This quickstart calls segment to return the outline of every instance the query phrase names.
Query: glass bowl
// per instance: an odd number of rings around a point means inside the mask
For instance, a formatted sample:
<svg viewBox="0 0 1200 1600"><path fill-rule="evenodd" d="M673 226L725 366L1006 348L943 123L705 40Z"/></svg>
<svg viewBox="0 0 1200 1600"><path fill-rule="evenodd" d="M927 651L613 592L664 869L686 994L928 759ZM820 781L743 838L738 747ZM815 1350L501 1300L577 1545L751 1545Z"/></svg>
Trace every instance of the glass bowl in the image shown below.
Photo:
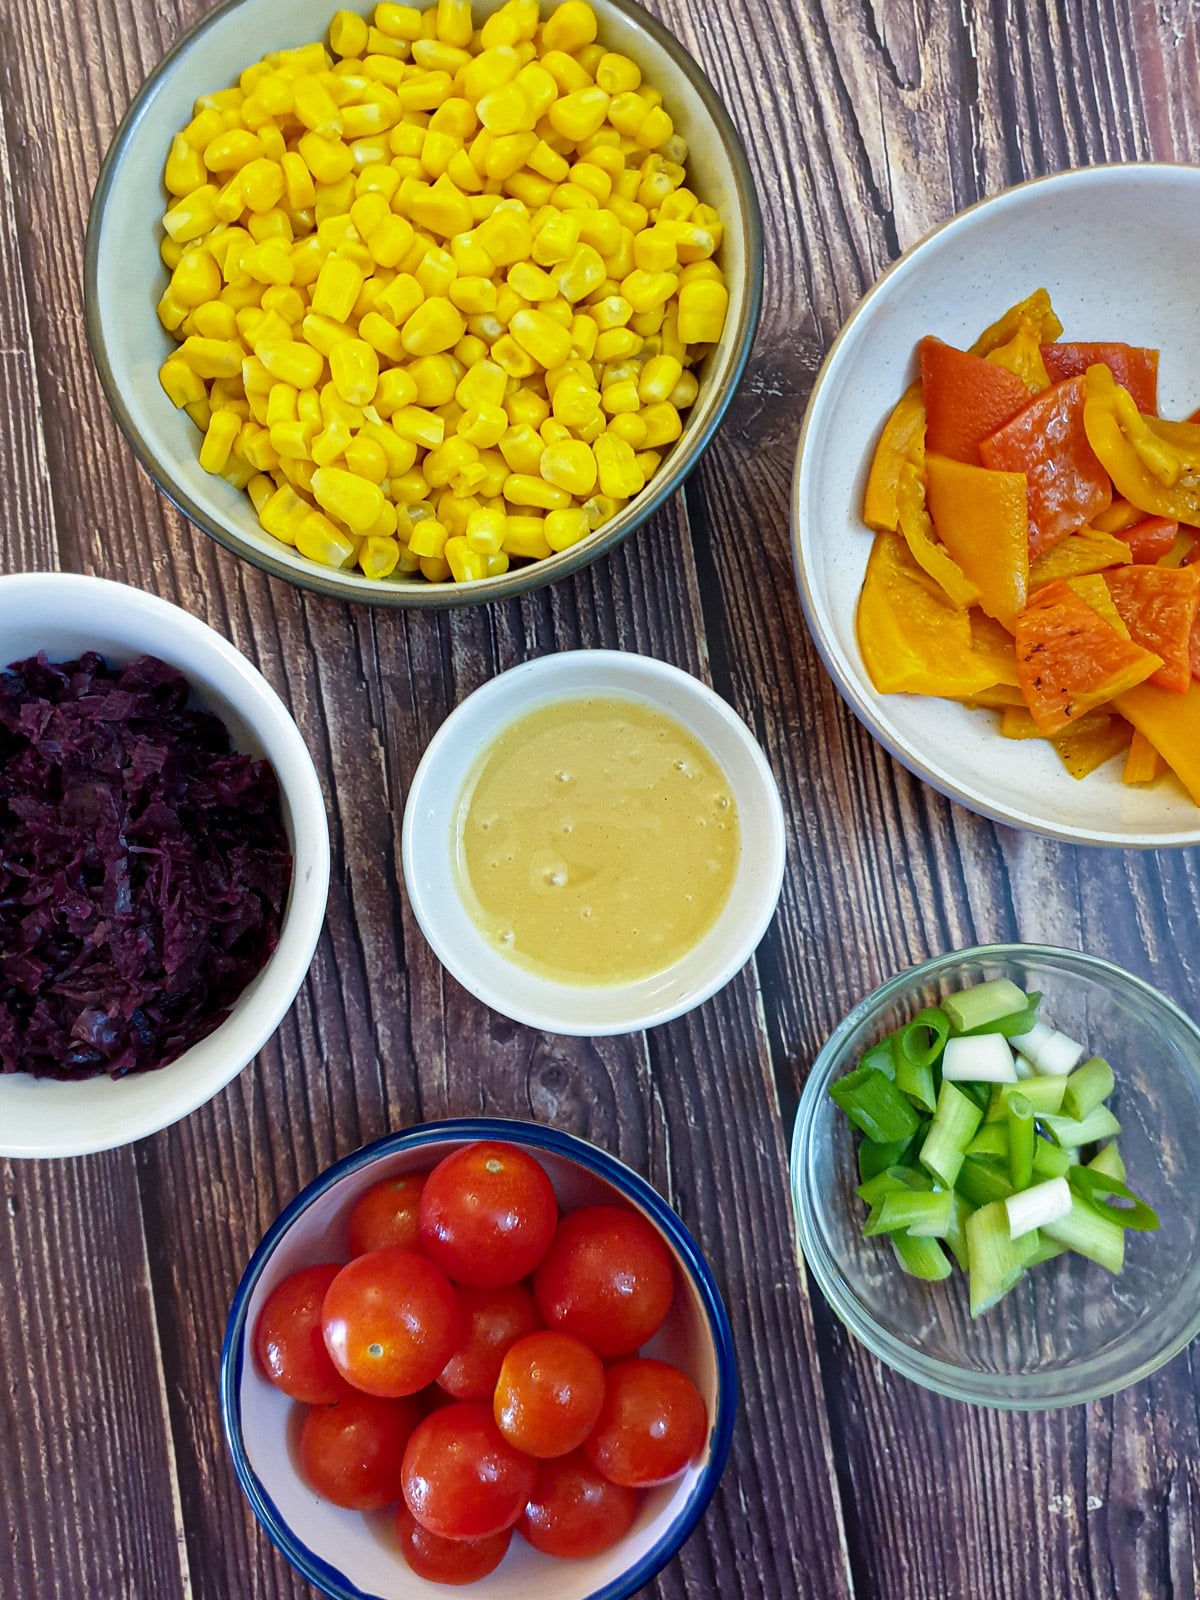
<svg viewBox="0 0 1200 1600"><path fill-rule="evenodd" d="M1034 945L996 945L945 954L894 977L857 1005L832 1034L813 1067L801 1099L793 1137L791 1179L801 1246L818 1284L843 1324L877 1357L917 1383L951 1398L1009 1409L1032 1410L1092 1401L1144 1378L1180 1351L1200 1330L1200 1216L1191 1161L1200 1150L1200 1028L1144 981L1101 959L1073 951ZM1004 975L1028 991L1042 991L1044 1018L1111 1061L1117 1082L1110 1104L1121 1123L1120 1145L1132 1188L1160 1213L1159 1232L1127 1235L1126 1267L1117 1278L1072 1252L1035 1267L995 1308L973 1321L969 1314L966 1274L957 1270L942 1283L924 1283L900 1272L885 1239L861 1237L865 1210L857 1195L856 1132L828 1094L830 1083L855 1067L866 1048L908 1020L916 1010L964 987Z"/></svg>

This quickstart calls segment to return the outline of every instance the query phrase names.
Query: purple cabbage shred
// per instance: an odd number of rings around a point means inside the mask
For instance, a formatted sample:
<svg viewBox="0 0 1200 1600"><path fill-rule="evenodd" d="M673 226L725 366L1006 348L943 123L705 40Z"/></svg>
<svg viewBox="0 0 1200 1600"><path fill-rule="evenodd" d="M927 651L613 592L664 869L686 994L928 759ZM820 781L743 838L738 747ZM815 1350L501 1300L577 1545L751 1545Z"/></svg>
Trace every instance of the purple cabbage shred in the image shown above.
<svg viewBox="0 0 1200 1600"><path fill-rule="evenodd" d="M77 661L52 665L43 653L0 673L0 1070L63 1079L123 1075L166 1065L216 1028L276 948L292 867L275 773L268 762L234 752L221 719L188 706L189 684L177 670L148 655L113 670L90 651Z"/></svg>

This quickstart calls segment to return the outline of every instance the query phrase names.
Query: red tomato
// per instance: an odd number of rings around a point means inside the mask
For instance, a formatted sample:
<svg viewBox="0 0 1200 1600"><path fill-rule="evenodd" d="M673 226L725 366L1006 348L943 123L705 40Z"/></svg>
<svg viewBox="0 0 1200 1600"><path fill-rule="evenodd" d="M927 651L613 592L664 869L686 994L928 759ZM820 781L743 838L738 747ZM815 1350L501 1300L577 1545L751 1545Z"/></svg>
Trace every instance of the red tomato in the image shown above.
<svg viewBox="0 0 1200 1600"><path fill-rule="evenodd" d="M632 1354L654 1335L666 1317L674 1295L674 1272L670 1253L655 1228L638 1213L613 1206L595 1206L572 1212L561 1221L550 1249L534 1277L534 1295L546 1325L571 1333L585 1342L605 1361Z"/></svg>
<svg viewBox="0 0 1200 1600"><path fill-rule="evenodd" d="M533 1488L537 1464L508 1444L495 1425L489 1406L481 1402L459 1402L444 1406L427 1417L414 1431L403 1458L403 1497L413 1517L431 1532L449 1539L481 1539L513 1527L519 1518Z"/></svg>
<svg viewBox="0 0 1200 1600"><path fill-rule="evenodd" d="M583 1447L588 1460L613 1483L639 1488L664 1482L680 1473L705 1444L708 1428L706 1405L692 1381L678 1369L653 1359L633 1359L616 1364L607 1371L605 1399L596 1426Z"/></svg>
<svg viewBox="0 0 1200 1600"><path fill-rule="evenodd" d="M557 1202L549 1177L534 1159L513 1145L485 1141L466 1146L443 1160L428 1177L419 1208L422 1249L456 1282L481 1287L513 1285L532 1272L547 1251L557 1222Z"/></svg>
<svg viewBox="0 0 1200 1600"><path fill-rule="evenodd" d="M348 1386L335 1367L324 1344L320 1314L326 1290L342 1268L336 1263L323 1263L301 1269L280 1282L264 1302L255 1327L253 1342L256 1359L265 1376L291 1398L311 1405L329 1404L348 1393Z"/></svg>
<svg viewBox="0 0 1200 1600"><path fill-rule="evenodd" d="M494 1419L505 1438L514 1446L537 1459L564 1456L582 1444L599 1418L605 1392L605 1371L599 1359L580 1339L559 1332L543 1330L516 1341L504 1357L493 1401Z"/></svg>
<svg viewBox="0 0 1200 1600"><path fill-rule="evenodd" d="M590 1464L581 1450L565 1457L540 1464L535 1486L519 1525L519 1530L533 1547L555 1557L580 1558L596 1556L618 1541L630 1528L641 1498L636 1490L610 1482Z"/></svg>
<svg viewBox="0 0 1200 1600"><path fill-rule="evenodd" d="M425 1181L424 1174L384 1179L364 1192L351 1211L348 1222L348 1238L350 1254L356 1256L375 1250L389 1247L418 1248L418 1222L420 1197Z"/></svg>
<svg viewBox="0 0 1200 1600"><path fill-rule="evenodd" d="M526 1288L515 1285L495 1289L462 1287L458 1292L464 1315L465 1331L463 1339L438 1378L439 1385L457 1400L492 1399L504 1356L511 1344L542 1326L533 1298Z"/></svg>
<svg viewBox="0 0 1200 1600"><path fill-rule="evenodd" d="M340 1270L325 1295L322 1320L325 1342L335 1366L350 1383L367 1393L388 1398L412 1394L435 1380L462 1337L462 1313L455 1291L443 1272L416 1251L392 1247L359 1256Z"/></svg>
<svg viewBox="0 0 1200 1600"><path fill-rule="evenodd" d="M385 1400L348 1390L347 1397L331 1405L315 1407L306 1415L300 1432L299 1460L302 1476L314 1490L337 1505L354 1510L376 1510L399 1501L402 1490L402 1467L405 1448L421 1416L421 1408L413 1399Z"/></svg>
<svg viewBox="0 0 1200 1600"><path fill-rule="evenodd" d="M409 1567L419 1576L429 1581L452 1585L463 1585L475 1582L493 1572L506 1553L512 1536L511 1528L479 1540L451 1540L432 1533L416 1521L403 1503L397 1512L396 1529L402 1553Z"/></svg>

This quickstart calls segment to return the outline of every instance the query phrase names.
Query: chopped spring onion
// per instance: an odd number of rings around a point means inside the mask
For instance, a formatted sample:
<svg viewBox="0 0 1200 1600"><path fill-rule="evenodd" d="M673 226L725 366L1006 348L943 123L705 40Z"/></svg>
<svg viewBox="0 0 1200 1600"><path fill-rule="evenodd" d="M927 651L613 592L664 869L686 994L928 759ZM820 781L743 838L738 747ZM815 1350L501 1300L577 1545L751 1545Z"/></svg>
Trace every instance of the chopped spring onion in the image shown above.
<svg viewBox="0 0 1200 1600"><path fill-rule="evenodd" d="M881 1143L889 1143L907 1138L916 1132L920 1119L911 1104L878 1069L861 1067L832 1085L829 1092L855 1126L869 1138Z"/></svg>
<svg viewBox="0 0 1200 1600"><path fill-rule="evenodd" d="M1059 1221L1071 1212L1073 1202L1072 1189L1065 1178L1056 1177L1032 1186L1012 1195L1004 1202L1011 1238L1015 1240L1043 1226Z"/></svg>
<svg viewBox="0 0 1200 1600"><path fill-rule="evenodd" d="M945 1188L953 1188L963 1162L967 1145L976 1132L982 1119L982 1110L950 1082L943 1080L934 1116L920 1152L921 1163L934 1179Z"/></svg>
<svg viewBox="0 0 1200 1600"><path fill-rule="evenodd" d="M880 1207L880 1226L883 1231L892 1232L905 1229L914 1237L945 1237L952 1225L954 1210L954 1195L949 1189L935 1192L905 1191L886 1195Z"/></svg>
<svg viewBox="0 0 1200 1600"><path fill-rule="evenodd" d="M969 1081L975 1083L1016 1082L1016 1076L1012 1052L1003 1036L996 1034L983 1034L970 1037L953 1037L946 1045L942 1062L943 1081Z"/></svg>
<svg viewBox="0 0 1200 1600"><path fill-rule="evenodd" d="M950 1276L953 1262L968 1273L971 1314L980 1315L1011 1289L1028 1268L1072 1250L1117 1273L1123 1264L1126 1232L1157 1229L1158 1215L1126 1185L1124 1164L1114 1139L1121 1126L1106 1103L1114 1088L1114 1072L1101 1056L1084 1058L1084 1046L1037 1018L1041 995L1026 996L1004 978L947 997L940 1007L928 1007L866 1051L855 1070L831 1086L830 1093L862 1135L858 1148L859 1195L869 1209L862 1233L888 1237L902 1271L931 1283Z"/></svg>
<svg viewBox="0 0 1200 1600"><path fill-rule="evenodd" d="M1051 1238L1070 1247L1115 1274L1120 1272L1124 1263L1125 1231L1121 1223L1102 1215L1099 1209L1075 1193L1069 1214L1055 1222L1046 1224L1042 1231Z"/></svg>
<svg viewBox="0 0 1200 1600"><path fill-rule="evenodd" d="M1084 1145L1116 1137L1121 1131L1119 1122L1106 1106L1099 1106L1082 1121L1063 1116L1049 1115L1040 1116L1039 1121L1056 1143L1065 1148L1078 1148Z"/></svg>
<svg viewBox="0 0 1200 1600"><path fill-rule="evenodd" d="M1120 1180L1076 1165L1071 1169L1070 1180L1072 1188L1094 1204L1102 1216L1113 1216L1121 1226L1138 1232L1155 1231L1160 1225L1157 1213ZM1129 1202L1127 1206L1111 1206L1105 1203L1107 1199L1117 1199Z"/></svg>
<svg viewBox="0 0 1200 1600"><path fill-rule="evenodd" d="M1026 994L1008 979L998 978L972 987L944 999L940 1007L958 1033L968 1033L1026 1009L1028 1002Z"/></svg>
<svg viewBox="0 0 1200 1600"><path fill-rule="evenodd" d="M1034 1106L1024 1094L1015 1091L1006 1096L1009 1176L1015 1191L1026 1190L1032 1183L1035 1148L1037 1137L1034 1119Z"/></svg>
<svg viewBox="0 0 1200 1600"><path fill-rule="evenodd" d="M925 1281L939 1281L949 1277L953 1269L937 1239L898 1233L889 1236L897 1261L903 1271L910 1275Z"/></svg>
<svg viewBox="0 0 1200 1600"><path fill-rule="evenodd" d="M1113 1092L1115 1082L1112 1068L1102 1057L1094 1056L1071 1072L1067 1081L1061 1108L1064 1114L1081 1121L1106 1101Z"/></svg>

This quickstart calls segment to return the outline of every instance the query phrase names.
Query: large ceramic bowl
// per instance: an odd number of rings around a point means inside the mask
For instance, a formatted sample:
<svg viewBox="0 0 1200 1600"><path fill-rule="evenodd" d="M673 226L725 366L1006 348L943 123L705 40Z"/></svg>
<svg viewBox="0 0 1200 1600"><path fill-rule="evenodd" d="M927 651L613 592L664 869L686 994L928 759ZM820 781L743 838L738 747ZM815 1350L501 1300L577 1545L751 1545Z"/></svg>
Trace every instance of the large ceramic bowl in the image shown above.
<svg viewBox="0 0 1200 1600"><path fill-rule="evenodd" d="M870 458L883 420L917 371L916 345L927 333L964 348L1008 307L1042 284L1049 290L1069 340L1111 340L1160 348L1160 403L1164 416L1186 416L1200 400L1200 324L1177 287L1192 271L1196 243L1190 221L1200 204L1200 167L1135 165L1081 169L1014 188L963 212L906 253L859 303L825 360L812 394L800 442L793 492L793 546L798 586L814 642L849 707L891 753L941 792L987 817L1072 842L1151 847L1200 843L1200 810L1171 777L1142 788L1122 785L1119 759L1077 783L1044 741L1003 741L993 716L938 699L877 693L862 662L855 635L856 606L873 538L859 517Z"/></svg>
<svg viewBox="0 0 1200 1600"><path fill-rule="evenodd" d="M470 695L442 725L425 752L409 790L401 836L405 885L420 927L440 960L465 988L501 1014L549 1032L580 1036L624 1034L659 1025L694 1008L720 990L747 963L774 915L787 856L785 826L778 789L766 759L743 720L703 682L668 664L636 653L589 650L562 652L511 668ZM727 778L740 823L742 846L729 897L713 925L692 948L660 973L619 984L571 984L525 969L505 958L477 925L459 891L455 802L469 781L481 751L513 721L550 702L593 696L624 698L646 704L676 720L711 753Z"/></svg>
<svg viewBox="0 0 1200 1600"><path fill-rule="evenodd" d="M428 1171L452 1151L479 1139L511 1141L528 1151L547 1171L564 1212L589 1204L622 1204L637 1210L655 1226L676 1263L676 1294L666 1322L645 1351L684 1369L698 1386L708 1409L710 1428L705 1447L681 1477L646 1493L631 1530L608 1551L587 1560L554 1560L516 1538L499 1568L469 1591L485 1600L522 1600L538 1594L561 1600L625 1600L647 1584L691 1533L716 1489L728 1455L737 1400L736 1368L728 1320L715 1282L696 1244L678 1217L642 1178L607 1153L573 1136L528 1122L484 1119L437 1122L387 1136L343 1159L302 1191L268 1230L243 1275L230 1312L221 1361L221 1403L225 1429L240 1483L268 1537L296 1568L332 1600L434 1600L447 1591L412 1574L398 1551L387 1512L368 1518L320 1499L299 1477L293 1404L260 1374L252 1353L253 1328L266 1297L282 1279L305 1264L347 1257L346 1218L359 1194L385 1177Z"/></svg>
<svg viewBox="0 0 1200 1600"><path fill-rule="evenodd" d="M329 878L328 830L320 783L303 738L280 699L249 661L210 627L160 598L114 582L76 574L34 573L0 577L0 668L44 650L52 661L70 660L91 649L100 653L111 666L150 653L179 668L192 685L196 703L223 718L236 749L270 760L279 780L284 821L293 853L293 875L276 951L214 1032L164 1067L114 1080L103 1076L76 1082L36 1079L24 1073L0 1074L0 1156L45 1157L79 1155L124 1144L162 1130L203 1104L233 1079L264 1046L291 1005L307 973L324 918Z"/></svg>
<svg viewBox="0 0 1200 1600"><path fill-rule="evenodd" d="M792 1184L801 1245L817 1282L839 1318L870 1351L908 1378L951 1398L1006 1408L1037 1409L1095 1400L1149 1375L1200 1333L1200 1214L1195 1203L1194 1154L1200 1147L1200 1029L1162 994L1118 967L1078 952L1013 944L950 953L901 974L864 999L835 1030L816 1061L801 1098L792 1147ZM1127 1164L1129 1184L1159 1212L1161 1231L1127 1235L1126 1263L1119 1277L1072 1253L1037 1266L992 1310L974 1321L969 1314L966 1274L956 1271L942 1283L924 1283L901 1273L885 1240L861 1236L866 1209L856 1195L856 1133L827 1093L832 1082L854 1068L869 1046L948 993L1002 975L1043 996L1042 1015L1112 1063L1117 1083L1110 1104L1121 1124L1120 1149Z"/></svg>
<svg viewBox="0 0 1200 1600"><path fill-rule="evenodd" d="M185 414L172 406L158 384L157 369L176 346L159 325L154 308L168 281L158 253L166 198L161 173L172 135L190 119L195 97L236 81L241 70L266 52L324 37L338 0L225 0L180 39L143 85L120 125L99 177L92 202L85 257L85 308L89 339L103 385L120 425L152 479L186 516L225 546L278 577L335 597L390 605L440 607L494 600L523 592L575 572L618 544L675 492L708 443L737 387L753 338L761 298L763 237L754 185L740 137L709 80L677 39L632 0L593 0L604 42L639 61L689 145L697 192L721 212L726 232L719 259L731 294L725 336L703 365L699 398L686 415L684 433L645 492L586 540L568 550L498 577L464 585L398 578L379 581L312 563L262 530L245 494L199 468L199 434ZM475 4L477 20L495 10L500 0ZM354 0L351 8L367 13L374 7Z"/></svg>

